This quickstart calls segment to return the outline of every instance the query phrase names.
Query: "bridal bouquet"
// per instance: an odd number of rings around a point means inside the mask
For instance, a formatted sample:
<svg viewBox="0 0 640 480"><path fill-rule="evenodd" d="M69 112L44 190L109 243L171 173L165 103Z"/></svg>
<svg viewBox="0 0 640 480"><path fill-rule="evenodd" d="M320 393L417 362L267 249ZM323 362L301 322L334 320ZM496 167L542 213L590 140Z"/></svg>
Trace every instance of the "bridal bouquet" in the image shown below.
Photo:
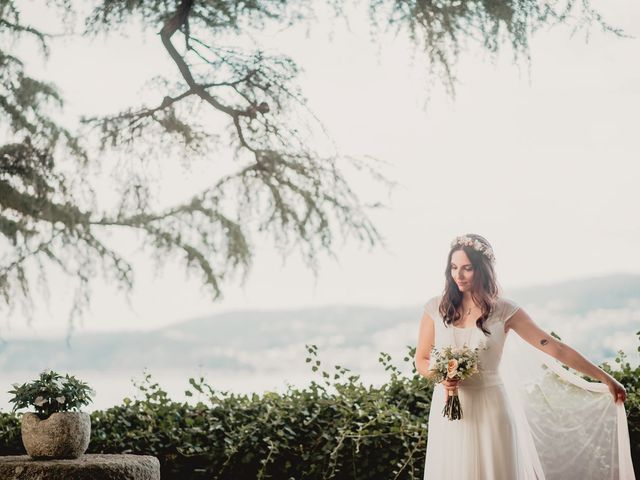
<svg viewBox="0 0 640 480"><path fill-rule="evenodd" d="M427 377L438 384L446 379L453 380L463 380L478 372L478 355L479 347L472 349L466 345L462 347L446 346L440 350L435 347L432 349L431 362L431 366ZM442 414L450 420L462 419L462 412L457 389L451 391L447 390L446 402Z"/></svg>

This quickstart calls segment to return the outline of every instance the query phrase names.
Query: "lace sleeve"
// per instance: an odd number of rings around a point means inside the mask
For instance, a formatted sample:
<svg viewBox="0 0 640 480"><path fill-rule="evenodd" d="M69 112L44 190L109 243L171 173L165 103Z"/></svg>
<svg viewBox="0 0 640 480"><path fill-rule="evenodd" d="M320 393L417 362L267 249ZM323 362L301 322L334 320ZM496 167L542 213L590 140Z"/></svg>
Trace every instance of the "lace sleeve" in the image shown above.
<svg viewBox="0 0 640 480"><path fill-rule="evenodd" d="M438 296L433 296L435 297L431 297L425 304L424 307L424 311L428 313L434 321L437 317L438 301Z"/></svg>
<svg viewBox="0 0 640 480"><path fill-rule="evenodd" d="M516 313L520 307L520 306L513 301L509 299L503 298L503 309L501 317L503 324Z"/></svg>

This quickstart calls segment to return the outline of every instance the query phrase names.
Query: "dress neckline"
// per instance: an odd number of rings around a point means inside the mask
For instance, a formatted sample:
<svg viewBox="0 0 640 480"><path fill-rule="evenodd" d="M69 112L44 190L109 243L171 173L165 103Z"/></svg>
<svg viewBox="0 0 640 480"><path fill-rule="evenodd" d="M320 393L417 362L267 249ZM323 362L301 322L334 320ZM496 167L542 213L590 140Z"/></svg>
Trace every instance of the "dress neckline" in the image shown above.
<svg viewBox="0 0 640 480"><path fill-rule="evenodd" d="M474 325L470 327L458 327L451 324L450 325L451 327L455 329L462 330L468 330L476 328L477 330L477 325ZM495 309L491 312L486 321L485 324L493 317L495 313ZM438 300L438 306L442 300L442 296L441 294L437 296ZM498 301L500 301L502 297L498 297ZM442 318L439 313L439 310L437 315L441 317L439 318Z"/></svg>

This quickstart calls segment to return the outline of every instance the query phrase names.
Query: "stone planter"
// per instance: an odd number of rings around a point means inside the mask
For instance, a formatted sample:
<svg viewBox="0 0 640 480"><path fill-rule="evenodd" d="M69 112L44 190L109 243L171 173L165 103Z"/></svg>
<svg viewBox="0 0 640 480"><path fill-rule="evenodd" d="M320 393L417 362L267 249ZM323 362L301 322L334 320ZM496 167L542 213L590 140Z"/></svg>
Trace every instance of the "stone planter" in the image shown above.
<svg viewBox="0 0 640 480"><path fill-rule="evenodd" d="M42 420L34 413L29 412L22 415L21 430L22 442L29 456L35 459L72 459L81 457L88 448L91 430L90 415L85 412L57 412Z"/></svg>

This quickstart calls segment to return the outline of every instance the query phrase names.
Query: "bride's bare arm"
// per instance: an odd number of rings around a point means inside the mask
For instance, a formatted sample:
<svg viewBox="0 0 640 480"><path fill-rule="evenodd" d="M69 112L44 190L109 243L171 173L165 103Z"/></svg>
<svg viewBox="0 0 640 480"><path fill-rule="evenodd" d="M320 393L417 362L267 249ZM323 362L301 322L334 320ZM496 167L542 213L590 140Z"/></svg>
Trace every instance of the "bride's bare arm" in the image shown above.
<svg viewBox="0 0 640 480"><path fill-rule="evenodd" d="M512 329L523 339L540 350L552 356L562 363L593 378L604 382L608 378L608 374L595 365L571 347L553 337L540 328L521 307L505 324L505 330Z"/></svg>
<svg viewBox="0 0 640 480"><path fill-rule="evenodd" d="M433 320L425 309L420 324L415 356L414 358L416 369L421 375L426 377L429 367L431 350L434 344L435 338L435 329Z"/></svg>
<svg viewBox="0 0 640 480"><path fill-rule="evenodd" d="M430 366L430 354L435 341L435 328L433 320L425 310L421 319L415 357L414 360L416 369L422 376L426 377ZM446 390L454 390L459 380L450 380L446 379L442 382Z"/></svg>
<svg viewBox="0 0 640 480"><path fill-rule="evenodd" d="M518 335L533 346L555 358L562 362L561 358L567 345L550 335L539 327L523 309L519 308L505 323L504 329L506 333L510 329L514 330Z"/></svg>
<svg viewBox="0 0 640 480"><path fill-rule="evenodd" d="M623 402L626 398L626 393L623 386L613 377L583 356L582 354L571 347L548 334L538 326L521 307L505 323L505 331L512 329L522 338L530 344L542 351L552 356L565 365L602 382L608 385L614 397L620 396Z"/></svg>

